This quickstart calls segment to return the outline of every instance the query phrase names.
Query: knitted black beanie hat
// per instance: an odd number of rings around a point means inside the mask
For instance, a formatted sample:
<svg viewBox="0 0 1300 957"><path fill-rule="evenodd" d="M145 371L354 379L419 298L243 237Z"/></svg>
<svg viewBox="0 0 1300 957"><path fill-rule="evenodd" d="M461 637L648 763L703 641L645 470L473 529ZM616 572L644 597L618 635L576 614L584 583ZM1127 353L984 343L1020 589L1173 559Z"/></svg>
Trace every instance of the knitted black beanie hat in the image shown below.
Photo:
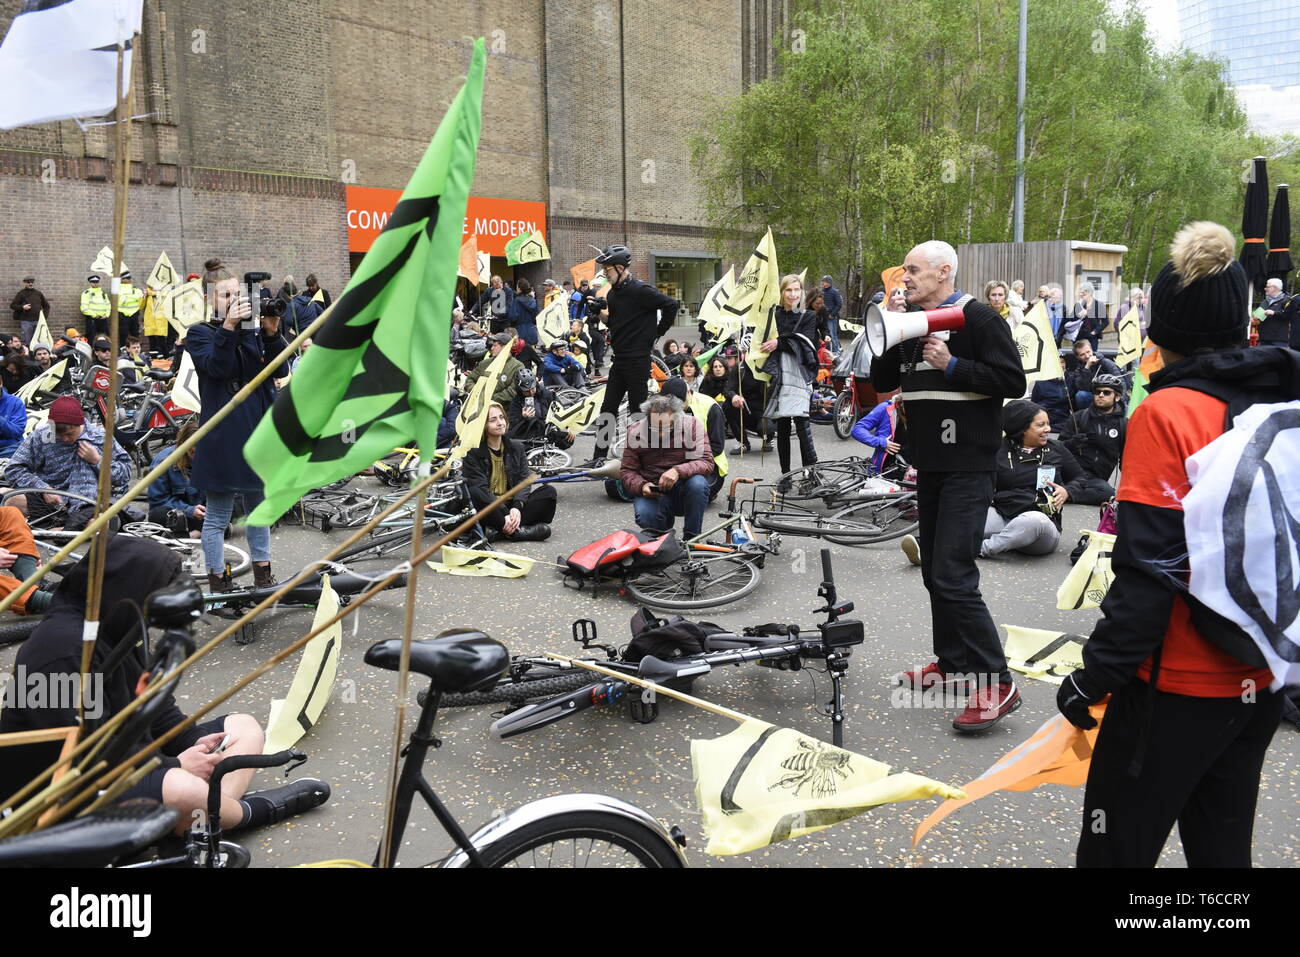
<svg viewBox="0 0 1300 957"><path fill-rule="evenodd" d="M1170 260L1161 270L1151 288L1151 317L1148 334L1152 342L1182 356L1245 345L1248 332L1247 301L1247 279L1244 269L1234 257L1234 239L1226 228L1216 223L1201 221L1184 226L1175 237L1170 248Z"/></svg>
<svg viewBox="0 0 1300 957"><path fill-rule="evenodd" d="M1034 402L1024 399L1019 399L1006 403L1002 412L1004 433L1009 438L1019 440L1042 408Z"/></svg>

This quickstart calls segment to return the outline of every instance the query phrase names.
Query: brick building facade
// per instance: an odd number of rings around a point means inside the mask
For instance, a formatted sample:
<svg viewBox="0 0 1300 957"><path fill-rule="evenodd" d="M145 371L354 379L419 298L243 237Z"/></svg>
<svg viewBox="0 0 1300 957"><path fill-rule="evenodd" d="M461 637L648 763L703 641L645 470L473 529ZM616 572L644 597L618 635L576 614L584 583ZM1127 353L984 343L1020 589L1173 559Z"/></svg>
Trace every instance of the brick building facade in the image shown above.
<svg viewBox="0 0 1300 957"><path fill-rule="evenodd" d="M567 276L569 267L595 255L588 245L625 242L635 250L634 274L656 280L692 304L716 269L701 215L701 197L690 168L688 138L715 102L736 95L771 66L770 40L785 24L787 0L270 0L216 4L191 0L144 0L144 32L138 48L132 173L125 261L141 278L163 249L181 271L198 271L208 256L219 255L238 270L265 269L275 275L317 273L326 289L341 290L358 255L349 249L346 186L403 188L462 79L473 37L485 36L490 54L474 196L545 203L552 261L519 268L530 279ZM0 198L6 221L0 240L0 293L30 271L53 304L52 326L76 321L76 300L96 251L111 240L111 127L62 122L0 133ZM0 0L0 31L5 31L21 0Z"/></svg>

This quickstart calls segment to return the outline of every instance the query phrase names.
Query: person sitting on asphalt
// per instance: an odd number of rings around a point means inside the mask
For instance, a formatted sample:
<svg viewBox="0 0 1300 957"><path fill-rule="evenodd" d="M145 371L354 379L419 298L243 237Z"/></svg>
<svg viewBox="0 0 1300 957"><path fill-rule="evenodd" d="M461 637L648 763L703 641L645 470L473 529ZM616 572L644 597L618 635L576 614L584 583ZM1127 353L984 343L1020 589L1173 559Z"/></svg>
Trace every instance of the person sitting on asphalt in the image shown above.
<svg viewBox="0 0 1300 957"><path fill-rule="evenodd" d="M1055 552L1061 536L1061 509L1070 498L1068 488L1084 475L1071 453L1058 442L1047 437L1051 429L1048 413L1028 400L1012 400L1003 408L1003 421L1006 440L998 454L994 496L987 515L979 557L991 558L1013 550L1026 555L1040 556Z"/></svg>
<svg viewBox="0 0 1300 957"><path fill-rule="evenodd" d="M1067 425L1073 412L1073 405L1065 383L1061 378L1052 380L1040 380L1034 383L1030 391L1029 400L1047 411L1053 431L1059 434Z"/></svg>
<svg viewBox="0 0 1300 957"><path fill-rule="evenodd" d="M494 401L489 407L482 442L467 452L462 464L462 475L475 508L481 510L526 478L531 472L522 443L506 437L508 422L505 408ZM492 537L514 542L543 541L550 537L557 501L556 489L549 485L532 485L514 498L506 501L491 512L482 514L478 522Z"/></svg>
<svg viewBox="0 0 1300 957"><path fill-rule="evenodd" d="M724 410L731 433L739 443L732 451L741 455L750 451L749 434L754 433L762 438L762 452L771 451L773 439L772 426L764 416L764 384L757 379L748 365L740 361L738 351L734 345L726 345L720 353L728 370L726 385L726 405Z"/></svg>
<svg viewBox="0 0 1300 957"><path fill-rule="evenodd" d="M504 348L508 348L514 337L504 332L490 336L488 351L472 371L466 374L462 390L467 394L471 393L478 379L485 374L492 362ZM492 400L507 408L516 393L516 381L519 370L523 368L523 364L512 355L506 359L493 390Z"/></svg>
<svg viewBox="0 0 1300 957"><path fill-rule="evenodd" d="M141 604L151 592L191 578L175 552L147 539L119 534L108 539L103 572L98 634L91 666L87 730L100 727L135 699L140 680L148 672L147 635L142 633ZM249 714L227 714L199 722L161 746L161 764L117 799L148 798L180 811L177 834L189 829L208 806L208 780L216 764L226 757L263 753L264 733L257 720ZM60 582L47 615L18 650L14 673L46 677L49 687L79 687L71 682L80 673L90 558L86 557ZM255 769L230 772L222 779L221 828L233 830L261 827L325 803L331 793L327 783L307 777L267 791L247 791ZM0 733L32 731L77 725L78 702L76 694L33 703L31 699L0 711ZM165 704L139 743L141 749L187 719L169 693ZM7 782L31 780L52 763L39 752L18 758L4 767ZM213 751L229 735L225 752ZM112 658L116 666L106 672Z"/></svg>
<svg viewBox="0 0 1300 957"><path fill-rule="evenodd" d="M677 376L666 380L660 387L660 393L677 397L683 401L685 414L704 424L710 450L714 463L714 471L710 479L709 501L713 501L724 485L729 466L725 448L726 440L726 429L725 416L718 404L707 397L694 391L683 377Z"/></svg>
<svg viewBox="0 0 1300 957"><path fill-rule="evenodd" d="M672 529L674 516L684 516L683 535L688 540L700 534L710 492L710 478L715 468L704 423L683 414L684 401L675 395L658 393L645 400L640 409L645 414L630 425L621 462L620 482L633 498L635 520L639 528L666 532Z"/></svg>
<svg viewBox="0 0 1300 957"><path fill-rule="evenodd" d="M896 395L880 403L855 423L851 432L852 438L875 449L872 459L872 470L878 474L883 472L889 457L897 455L902 450L902 440L900 416L902 405L901 395Z"/></svg>
<svg viewBox="0 0 1300 957"><path fill-rule="evenodd" d="M1121 371L1114 362L1095 352L1089 339L1082 338L1074 341L1073 350L1076 363L1073 369L1067 372L1066 379L1067 386L1072 397L1075 409L1085 409L1092 403L1092 389L1094 377L1103 374L1121 378Z"/></svg>
<svg viewBox="0 0 1300 957"><path fill-rule="evenodd" d="M5 598L37 570L38 564L38 550L32 533L23 515L15 506L0 506L0 599ZM51 604L56 582L48 576L12 605L10 610L19 615L41 615Z"/></svg>
<svg viewBox="0 0 1300 957"><path fill-rule="evenodd" d="M190 483L190 472L196 449L192 446L181 459L151 484L148 490L149 507L149 521L168 528L178 537L200 538L205 513L204 494ZM156 467L179 446L198 430L197 420L192 418L181 427L177 434L175 444L161 448L151 463L150 470Z"/></svg>
<svg viewBox="0 0 1300 957"><path fill-rule="evenodd" d="M24 436L28 417L27 407L21 399L0 386L0 458L10 457L19 446Z"/></svg>
<svg viewBox="0 0 1300 957"><path fill-rule="evenodd" d="M86 424L82 408L76 398L64 395L51 403L47 422L27 435L12 455L5 473L5 483L12 488L51 489L42 495L17 496L10 501L31 520L49 514L64 506L63 499L55 492L65 491L96 500L104 430L100 425ZM128 454L115 440L110 465L113 493L124 491L131 477L131 464ZM93 517L96 506L73 501L69 506L63 527L68 530L84 529Z"/></svg>
<svg viewBox="0 0 1300 957"><path fill-rule="evenodd" d="M555 339L549 346L543 363L544 371L544 384L550 388L586 388L586 377L579 362L568 354L568 345L565 339Z"/></svg>
<svg viewBox="0 0 1300 957"><path fill-rule="evenodd" d="M541 385L531 370L524 368L518 372L516 379L517 393L510 405L508 417L509 426L508 437L519 441L546 439L560 448L570 448L575 440L568 432L547 423L547 416L555 395Z"/></svg>
<svg viewBox="0 0 1300 957"><path fill-rule="evenodd" d="M1115 497L1115 489L1108 483L1122 457L1127 431L1124 382L1120 377L1103 373L1095 376L1092 383L1093 404L1076 413L1060 433L1061 442L1076 458L1085 474L1072 492L1073 500L1082 505L1101 505Z"/></svg>

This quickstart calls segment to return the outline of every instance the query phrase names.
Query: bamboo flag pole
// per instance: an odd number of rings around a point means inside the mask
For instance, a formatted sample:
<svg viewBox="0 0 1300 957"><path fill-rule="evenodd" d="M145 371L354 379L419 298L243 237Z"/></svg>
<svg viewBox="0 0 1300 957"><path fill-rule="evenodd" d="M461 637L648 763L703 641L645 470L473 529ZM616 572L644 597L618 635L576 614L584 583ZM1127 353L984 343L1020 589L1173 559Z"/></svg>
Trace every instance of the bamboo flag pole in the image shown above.
<svg viewBox="0 0 1300 957"><path fill-rule="evenodd" d="M752 720L750 716L704 700L686 693L675 690L645 679L609 669L591 662L575 659L556 653L547 652L544 656L564 663L596 672L639 686L698 707L711 713L743 723Z"/></svg>
<svg viewBox="0 0 1300 957"><path fill-rule="evenodd" d="M399 759L403 737L408 686L410 655L417 594L417 573L421 563L416 559L421 550L421 543L425 495L422 490L418 497L416 513L420 519L413 524L411 548L411 570L408 578L405 614L405 624L400 659L393 747L390 762L390 777L379 859L379 867L388 867L397 794Z"/></svg>
<svg viewBox="0 0 1300 957"><path fill-rule="evenodd" d="M125 235L130 162L131 118L134 86L125 75L125 44L119 39L117 52L113 250L113 273L110 279L109 338L110 342L109 387L105 400L104 435L98 470L97 502L100 512L110 502L117 392L119 385L117 362L119 340L122 260ZM98 634L104 562L110 532L106 524L97 534L91 544L80 674L82 691L78 704L79 735L85 732L85 712L90 685L89 672ZM135 33L131 41L133 49L138 50L139 33ZM141 58L133 55L133 65Z"/></svg>
<svg viewBox="0 0 1300 957"><path fill-rule="evenodd" d="M195 724L201 718L303 647L313 638L354 612L393 583L401 573L395 570L384 577L325 622L316 627L246 675L225 691L113 769L107 770L53 814L47 823L52 824L66 817L71 810L100 789L130 770L139 761L149 757L175 737ZM505 502L516 496L536 480L536 474L530 475L460 524L412 559L412 566L427 560L442 546L465 532L485 514L493 511ZM159 687L185 667L188 660L156 682ZM0 837L5 837L7 820L0 823Z"/></svg>
<svg viewBox="0 0 1300 957"><path fill-rule="evenodd" d="M22 789L5 800L0 807L11 807L24 800L45 780L92 748L98 751L98 746L139 707L143 706L155 693L157 689L212 651L220 644L279 600L311 575L314 567L308 566L246 612L243 617L230 624L166 675L162 675L153 687L145 689L126 706L67 754L30 781ZM412 499L422 488L426 488L445 475L450 463L419 482L353 534L329 551L320 562L328 562L345 549L349 549L367 533ZM0 836L4 836L11 818L0 820Z"/></svg>
<svg viewBox="0 0 1300 957"><path fill-rule="evenodd" d="M7 610L55 567L104 527L132 501L147 490L156 479L164 474L235 409L245 401L286 361L291 358L301 343L312 336L324 324L338 299L296 336L276 358L272 360L237 393L219 409L186 441L177 445L173 452L155 466L120 498L98 514L90 524L0 601L0 612Z"/></svg>

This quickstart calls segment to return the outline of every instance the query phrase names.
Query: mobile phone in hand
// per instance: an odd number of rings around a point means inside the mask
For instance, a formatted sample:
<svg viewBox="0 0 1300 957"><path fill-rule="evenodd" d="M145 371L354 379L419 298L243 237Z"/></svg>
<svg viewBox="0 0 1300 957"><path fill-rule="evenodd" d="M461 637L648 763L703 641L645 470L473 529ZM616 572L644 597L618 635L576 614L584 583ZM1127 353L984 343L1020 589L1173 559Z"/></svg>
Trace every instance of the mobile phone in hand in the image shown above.
<svg viewBox="0 0 1300 957"><path fill-rule="evenodd" d="M231 742L231 733L226 733L223 737L214 747L210 748L208 753L220 753L224 752Z"/></svg>

